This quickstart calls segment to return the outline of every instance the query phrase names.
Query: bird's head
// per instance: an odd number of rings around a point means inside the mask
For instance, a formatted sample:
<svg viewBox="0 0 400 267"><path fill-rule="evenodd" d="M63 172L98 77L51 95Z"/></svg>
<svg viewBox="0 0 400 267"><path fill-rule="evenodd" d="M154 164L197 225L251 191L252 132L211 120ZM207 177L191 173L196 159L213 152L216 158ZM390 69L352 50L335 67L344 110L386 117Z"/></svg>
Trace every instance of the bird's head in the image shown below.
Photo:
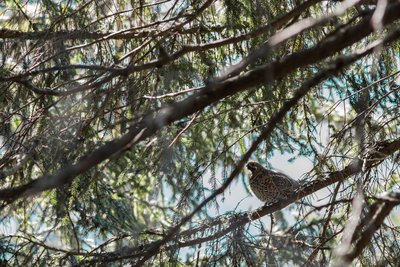
<svg viewBox="0 0 400 267"><path fill-rule="evenodd" d="M248 170L249 170L253 173L257 172L257 171L262 169L263 168L262 165L261 166L258 162L254 161L249 161L246 166Z"/></svg>

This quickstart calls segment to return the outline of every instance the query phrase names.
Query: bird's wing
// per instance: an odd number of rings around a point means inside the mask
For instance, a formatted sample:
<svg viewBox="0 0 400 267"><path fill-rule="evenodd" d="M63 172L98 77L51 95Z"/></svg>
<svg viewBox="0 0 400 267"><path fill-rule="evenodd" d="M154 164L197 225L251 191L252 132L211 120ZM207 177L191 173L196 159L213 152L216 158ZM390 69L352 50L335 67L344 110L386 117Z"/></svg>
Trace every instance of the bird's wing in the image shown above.
<svg viewBox="0 0 400 267"><path fill-rule="evenodd" d="M277 189L281 191L290 191L297 187L297 182L286 175L281 173L271 171L270 175L273 182Z"/></svg>

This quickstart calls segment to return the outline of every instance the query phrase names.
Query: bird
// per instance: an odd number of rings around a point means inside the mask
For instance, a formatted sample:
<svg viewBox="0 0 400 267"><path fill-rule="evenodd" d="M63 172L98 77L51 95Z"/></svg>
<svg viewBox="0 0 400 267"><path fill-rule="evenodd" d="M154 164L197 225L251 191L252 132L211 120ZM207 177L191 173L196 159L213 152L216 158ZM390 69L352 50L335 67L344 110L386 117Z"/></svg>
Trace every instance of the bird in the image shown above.
<svg viewBox="0 0 400 267"><path fill-rule="evenodd" d="M160 63L155 67L160 68L166 63L163 61L168 61L168 60L170 57L166 49L163 45L159 44L158 44L157 48L158 52L158 60Z"/></svg>
<svg viewBox="0 0 400 267"><path fill-rule="evenodd" d="M293 193L299 185L299 182L282 173L272 170L264 168L261 164L255 161L249 161L246 165L247 168L251 173L249 180L250 187L256 197L260 200L266 204L270 204L287 198L287 196Z"/></svg>

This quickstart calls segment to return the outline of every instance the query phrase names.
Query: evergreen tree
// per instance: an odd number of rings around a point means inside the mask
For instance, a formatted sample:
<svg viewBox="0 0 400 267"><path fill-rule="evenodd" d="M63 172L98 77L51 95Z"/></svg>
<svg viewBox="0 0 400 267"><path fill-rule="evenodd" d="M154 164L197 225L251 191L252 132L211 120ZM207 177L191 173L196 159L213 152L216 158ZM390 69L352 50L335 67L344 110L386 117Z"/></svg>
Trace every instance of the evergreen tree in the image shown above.
<svg viewBox="0 0 400 267"><path fill-rule="evenodd" d="M138 1L110 0L88 1L15 1L0 2L0 210L0 266L157 266L161 265L182 266L343 266L353 263L365 266L399 266L399 215L395 207L400 203L399 177L400 123L400 41L400 0L339 1L297 0L274 1L256 0L196 0ZM212 211L220 204L220 195L229 195L233 184L248 189L248 174L243 167L251 159L271 168L269 161L277 153L290 154L290 161L306 157L314 164L311 171L299 174L300 186L285 198L250 211L235 210L219 215Z"/></svg>

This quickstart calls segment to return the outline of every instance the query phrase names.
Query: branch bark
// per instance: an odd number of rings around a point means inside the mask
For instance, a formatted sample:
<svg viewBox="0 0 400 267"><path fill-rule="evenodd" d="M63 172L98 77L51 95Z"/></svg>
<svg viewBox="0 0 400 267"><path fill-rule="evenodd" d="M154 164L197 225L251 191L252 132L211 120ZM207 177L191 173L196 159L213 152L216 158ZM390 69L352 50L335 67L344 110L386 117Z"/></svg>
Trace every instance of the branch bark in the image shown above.
<svg viewBox="0 0 400 267"><path fill-rule="evenodd" d="M169 105L144 117L142 121L132 126L129 132L120 138L100 147L81 159L77 163L62 169L56 174L43 176L24 185L0 190L0 200L3 200L3 206L13 202L19 198L32 196L47 190L53 189L71 182L78 175L119 153L128 149L132 146L156 133L161 129L175 121L179 120L223 99L239 92L262 84L269 83L286 75L301 67L316 63L355 43L373 32L370 22L371 14L354 26L345 29L335 35L324 40L313 47L290 55L284 58L256 68L243 74L243 75L230 78L222 82L203 87L199 92L181 101ZM400 1L396 1L388 7L385 13L383 24L387 25L400 18ZM372 51L368 50L344 60L342 58L335 64L342 67L346 66L355 60ZM392 41L398 37L400 30L398 28L387 42Z"/></svg>
<svg viewBox="0 0 400 267"><path fill-rule="evenodd" d="M313 181L304 184L293 194L285 200L263 207L252 212L239 214L234 214L230 216L223 215L213 219L197 227L182 231L173 238L169 240L172 244L163 246L160 250L167 250L192 246L220 238L240 227L262 217L282 209L298 200L314 193L321 189L338 182L343 181L356 174L362 171L364 161L360 159L354 159L350 164L343 169L339 171L329 173L324 179ZM147 255L154 245L159 245L160 239L145 246L135 247L126 247L118 251L96 255L97 259L89 260L81 264L92 264L99 261L106 262L111 262L131 258L139 258ZM373 168L379 163L400 150L400 138L392 141L386 141L376 144L369 154L366 160L366 170ZM388 194L378 198L387 203L391 202L386 206L379 209L370 209L373 214L378 210L376 218L384 219L389 213L392 208L400 202L400 193L396 194ZM356 243L360 250L368 244L368 239L382 222L377 220L376 223L365 229ZM215 227L224 229L205 236L190 238L197 235ZM357 250L348 255L354 259L361 251ZM375 204L381 206L382 202Z"/></svg>

